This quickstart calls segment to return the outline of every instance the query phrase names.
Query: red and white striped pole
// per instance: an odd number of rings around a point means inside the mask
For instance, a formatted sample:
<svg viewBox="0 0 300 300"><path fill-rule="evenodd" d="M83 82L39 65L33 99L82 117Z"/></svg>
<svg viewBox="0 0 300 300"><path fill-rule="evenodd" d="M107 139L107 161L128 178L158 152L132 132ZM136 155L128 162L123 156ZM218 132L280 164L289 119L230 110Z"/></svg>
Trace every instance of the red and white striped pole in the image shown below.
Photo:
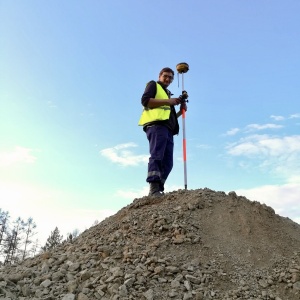
<svg viewBox="0 0 300 300"><path fill-rule="evenodd" d="M182 114L183 136L183 154L184 172L184 181L185 191L187 188L187 163L186 146L186 138L185 121L185 109L182 109Z"/></svg>
<svg viewBox="0 0 300 300"><path fill-rule="evenodd" d="M182 121L183 141L183 153L184 173L184 185L186 191L187 189L187 163L186 144L186 137L185 118L185 109L182 108L181 111ZM186 73L189 69L189 65L186 63L178 63L176 67L178 73L182 74L182 96L186 96L186 97L183 97L183 101L186 102L187 102L187 93L186 92L184 89L184 73Z"/></svg>

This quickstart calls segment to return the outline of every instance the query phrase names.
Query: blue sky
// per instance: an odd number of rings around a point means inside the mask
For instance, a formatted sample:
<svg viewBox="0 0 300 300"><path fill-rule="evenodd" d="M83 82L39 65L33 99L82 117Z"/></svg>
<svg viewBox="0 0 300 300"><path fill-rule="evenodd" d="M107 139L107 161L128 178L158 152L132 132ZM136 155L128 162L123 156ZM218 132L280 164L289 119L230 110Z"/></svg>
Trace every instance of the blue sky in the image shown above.
<svg viewBox="0 0 300 300"><path fill-rule="evenodd" d="M56 225L64 235L77 228L81 231L132 202L134 198L146 195L149 189L145 180L148 156L148 144L142 128L137 125L142 110L140 99L148 80L157 80L159 71L166 66L173 68L180 62L187 62L191 68L185 75L185 88L190 95L186 117L187 156L187 171L188 189L208 188L227 192L232 191L273 207L278 214L300 223L300 84L300 40L299 1L224 0L205 1L195 0L179 1L175 0L157 1L120 0L104 1L0 1L0 184L0 208L9 211L13 217L34 218L42 245ZM174 168L167 182L167 192L183 188L182 131L175 137ZM176 77L170 88L175 96L181 94L181 78Z"/></svg>

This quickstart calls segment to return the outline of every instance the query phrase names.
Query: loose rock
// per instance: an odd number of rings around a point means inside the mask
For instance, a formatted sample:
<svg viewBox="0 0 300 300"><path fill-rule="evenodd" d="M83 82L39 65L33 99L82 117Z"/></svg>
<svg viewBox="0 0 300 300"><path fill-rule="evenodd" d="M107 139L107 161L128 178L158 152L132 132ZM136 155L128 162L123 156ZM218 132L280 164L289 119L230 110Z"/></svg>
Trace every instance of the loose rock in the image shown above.
<svg viewBox="0 0 300 300"><path fill-rule="evenodd" d="M166 194L158 199L146 197L136 199L117 213L84 232L70 243L65 242L52 250L27 259L21 265L2 266L0 270L0 299L41 300L94 300L168 299L181 300L193 299L232 300L236 299L253 300L261 299L290 300L300 300L300 225L276 214L272 208L238 195L234 192L226 193L213 191L206 188L189 191L181 190Z"/></svg>

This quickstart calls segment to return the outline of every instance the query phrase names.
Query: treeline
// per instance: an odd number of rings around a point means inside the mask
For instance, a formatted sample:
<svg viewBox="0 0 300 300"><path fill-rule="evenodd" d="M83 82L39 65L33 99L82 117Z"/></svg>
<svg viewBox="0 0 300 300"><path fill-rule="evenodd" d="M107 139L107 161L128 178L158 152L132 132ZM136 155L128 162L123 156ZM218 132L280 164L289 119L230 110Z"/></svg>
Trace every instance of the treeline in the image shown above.
<svg viewBox="0 0 300 300"><path fill-rule="evenodd" d="M9 212L0 209L0 263L5 265L10 264L16 264L21 262L28 257L36 256L36 254L50 250L54 248L65 241L69 241L70 242L79 235L79 230L75 229L72 233L68 233L65 240L57 227L51 232L44 246L41 246L38 239L35 239L36 231L37 226L31 217L26 220L26 221L19 217L12 222Z"/></svg>

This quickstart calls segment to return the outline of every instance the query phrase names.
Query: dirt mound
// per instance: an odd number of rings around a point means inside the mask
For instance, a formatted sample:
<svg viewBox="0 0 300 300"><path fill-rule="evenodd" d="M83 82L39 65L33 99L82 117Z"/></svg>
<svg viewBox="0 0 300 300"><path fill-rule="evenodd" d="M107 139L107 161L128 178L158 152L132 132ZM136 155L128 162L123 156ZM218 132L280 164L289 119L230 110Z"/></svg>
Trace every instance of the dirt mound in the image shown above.
<svg viewBox="0 0 300 300"><path fill-rule="evenodd" d="M258 299L293 300L300 299L300 225L276 214L272 208L236 195L234 191L227 194L206 189L171 192L160 198L153 199L148 197L137 199L114 215L81 234L72 244L66 243L58 247L52 252L48 252L34 258L28 259L21 265L7 267L0 271L0 290L4 298L0 299L62 299L66 300L109 299L218 299L226 300L237 299Z"/></svg>

